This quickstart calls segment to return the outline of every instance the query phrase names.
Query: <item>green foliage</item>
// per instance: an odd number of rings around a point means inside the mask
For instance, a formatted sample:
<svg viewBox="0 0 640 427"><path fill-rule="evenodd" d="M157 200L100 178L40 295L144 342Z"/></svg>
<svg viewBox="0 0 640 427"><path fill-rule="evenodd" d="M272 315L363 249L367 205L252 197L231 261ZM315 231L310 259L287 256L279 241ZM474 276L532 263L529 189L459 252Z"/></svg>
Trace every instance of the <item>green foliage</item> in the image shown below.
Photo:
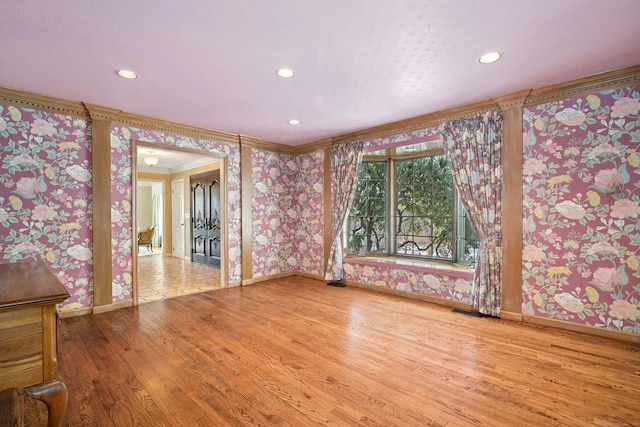
<svg viewBox="0 0 640 427"><path fill-rule="evenodd" d="M386 202L387 186L386 182L387 168L386 162L376 161L362 162L359 173L358 184L355 193L350 214L350 236L348 250L353 253L368 252L380 252L385 250L386 210Z"/></svg>

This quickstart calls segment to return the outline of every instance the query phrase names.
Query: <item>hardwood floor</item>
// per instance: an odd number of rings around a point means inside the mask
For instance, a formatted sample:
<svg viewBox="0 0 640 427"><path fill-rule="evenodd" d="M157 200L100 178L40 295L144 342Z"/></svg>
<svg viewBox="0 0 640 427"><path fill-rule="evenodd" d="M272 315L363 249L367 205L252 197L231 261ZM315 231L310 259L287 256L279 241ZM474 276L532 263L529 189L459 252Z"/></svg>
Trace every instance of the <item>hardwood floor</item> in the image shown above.
<svg viewBox="0 0 640 427"><path fill-rule="evenodd" d="M157 301L102 314L63 319L58 370L69 387L69 405L65 421L66 426L530 426L637 425L640 421L640 345L488 318L478 318L452 312L450 308L352 287L336 288L305 278L295 277Z"/></svg>
<svg viewBox="0 0 640 427"><path fill-rule="evenodd" d="M221 288L221 277L220 270L213 267L158 254L158 255L138 256L138 304L152 301L186 295L217 289ZM141 249L141 253L144 253L145 249Z"/></svg>

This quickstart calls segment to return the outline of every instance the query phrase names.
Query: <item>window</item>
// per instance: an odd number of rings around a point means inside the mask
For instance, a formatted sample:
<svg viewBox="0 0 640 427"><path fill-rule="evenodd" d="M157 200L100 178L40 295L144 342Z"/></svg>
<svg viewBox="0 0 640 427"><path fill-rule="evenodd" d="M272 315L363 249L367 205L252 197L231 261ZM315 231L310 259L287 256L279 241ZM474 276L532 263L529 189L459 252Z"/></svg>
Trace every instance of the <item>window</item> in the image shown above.
<svg viewBox="0 0 640 427"><path fill-rule="evenodd" d="M361 165L356 191L346 226L348 252L361 255L372 254L383 254L426 258L473 264L478 245L478 240L455 190L450 170L440 141L430 141L423 143L372 153L366 156Z"/></svg>

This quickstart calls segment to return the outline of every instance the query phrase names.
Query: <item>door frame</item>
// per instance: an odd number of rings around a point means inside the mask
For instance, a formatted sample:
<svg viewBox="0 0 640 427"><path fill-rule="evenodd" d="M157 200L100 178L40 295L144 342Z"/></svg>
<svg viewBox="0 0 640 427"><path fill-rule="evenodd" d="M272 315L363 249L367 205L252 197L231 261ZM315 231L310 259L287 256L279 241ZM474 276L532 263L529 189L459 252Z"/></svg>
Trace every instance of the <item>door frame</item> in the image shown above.
<svg viewBox="0 0 640 427"><path fill-rule="evenodd" d="M229 288L228 272L229 268L228 245L228 222L229 208L227 198L228 186L227 177L228 161L227 156L219 156L204 150L171 146L164 144L131 139L132 153L132 221L131 225L132 257L132 296L133 306L138 305L138 272L137 241L137 198L136 191L138 178L137 155L138 146L157 150L183 152L209 157L220 162L220 200L221 212L225 212L221 217L221 244L222 244L220 273L221 277L221 288ZM172 214L172 209L168 209L170 218L165 215L163 232L165 241L172 232L171 228L173 223ZM165 185L165 200L167 200L167 187L170 193L170 185ZM188 227L185 227L185 240L191 236L186 236ZM171 174L167 180L171 182ZM167 256L165 251L162 256Z"/></svg>
<svg viewBox="0 0 640 427"><path fill-rule="evenodd" d="M185 260L187 259L185 254L186 246L185 244L186 240L186 236L185 232L186 224L184 208L185 203L184 184L184 178L178 178L180 179L171 180L171 195L172 231L172 247L171 256ZM178 227L177 226L183 227L182 232L182 250L181 255L175 248L178 240L175 232ZM174 194L174 187L181 187L182 191L182 199L180 207L175 205ZM182 216L182 224L178 224L179 219L174 216L177 207Z"/></svg>

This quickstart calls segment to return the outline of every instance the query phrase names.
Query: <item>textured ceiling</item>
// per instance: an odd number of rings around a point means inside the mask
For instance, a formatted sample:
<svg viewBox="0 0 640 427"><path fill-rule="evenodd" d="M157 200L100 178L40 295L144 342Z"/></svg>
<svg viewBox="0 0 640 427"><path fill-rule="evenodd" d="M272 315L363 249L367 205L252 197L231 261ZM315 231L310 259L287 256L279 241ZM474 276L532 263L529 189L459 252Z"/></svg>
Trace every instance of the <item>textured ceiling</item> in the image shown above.
<svg viewBox="0 0 640 427"><path fill-rule="evenodd" d="M395 121L610 70L640 63L640 0L416 0L182 0L91 1L81 0L0 1L0 86L110 107L142 115L289 145L298 145ZM479 55L497 49L505 55L499 62L489 65L478 64ZM115 76L117 68L133 69L142 77L132 82ZM286 80L276 77L275 70L283 65L296 69L296 77ZM292 117L302 121L297 127L286 124Z"/></svg>

